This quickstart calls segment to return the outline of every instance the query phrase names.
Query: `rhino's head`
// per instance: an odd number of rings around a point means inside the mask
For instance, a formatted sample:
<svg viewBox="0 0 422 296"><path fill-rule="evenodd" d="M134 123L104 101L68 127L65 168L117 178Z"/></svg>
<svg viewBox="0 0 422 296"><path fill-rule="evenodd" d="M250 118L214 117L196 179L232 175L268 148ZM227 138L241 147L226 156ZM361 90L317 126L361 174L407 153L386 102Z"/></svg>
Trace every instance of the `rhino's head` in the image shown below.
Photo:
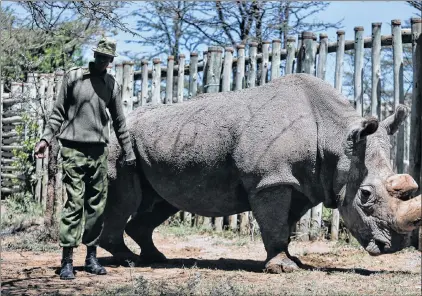
<svg viewBox="0 0 422 296"><path fill-rule="evenodd" d="M395 133L408 114L408 108L404 106L399 106L394 114L381 122L373 118L367 119L351 127L345 142L345 153L338 162L337 181L339 192L337 201L339 210L347 227L365 249L372 255L376 255L398 251L405 246L410 231L421 225L422 212L421 207L421 196L412 199L411 195L419 187L411 176L406 174L395 174L390 163L390 135Z"/></svg>

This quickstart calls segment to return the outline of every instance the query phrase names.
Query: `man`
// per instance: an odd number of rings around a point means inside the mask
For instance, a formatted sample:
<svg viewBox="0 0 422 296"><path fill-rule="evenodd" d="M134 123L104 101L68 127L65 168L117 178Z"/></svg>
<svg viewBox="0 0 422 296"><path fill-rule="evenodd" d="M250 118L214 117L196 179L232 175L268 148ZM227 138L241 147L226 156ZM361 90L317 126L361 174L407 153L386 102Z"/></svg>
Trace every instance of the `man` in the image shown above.
<svg viewBox="0 0 422 296"><path fill-rule="evenodd" d="M124 152L124 164L129 165L134 165L136 160L129 133L126 128L125 119L121 102L121 96L120 87L112 76L107 73L106 69L116 56L116 43L109 39L104 38L99 41L97 48L93 48L95 61L89 63L89 67L86 71L81 68L73 68L66 72L61 89L56 101L50 118L40 141L35 148L35 158L45 158L45 151L53 137L57 135L62 147L61 151L63 162L63 180L67 193L67 201L63 209L59 230L60 244L63 249L61 265L60 278L65 280L74 279L73 266L73 248L77 247L81 242L87 246L87 254L84 268L87 272L101 275L106 274L105 268L99 264L96 255L96 249L103 226L103 215L107 194L107 164L109 133L107 107L110 113L115 133Z"/></svg>

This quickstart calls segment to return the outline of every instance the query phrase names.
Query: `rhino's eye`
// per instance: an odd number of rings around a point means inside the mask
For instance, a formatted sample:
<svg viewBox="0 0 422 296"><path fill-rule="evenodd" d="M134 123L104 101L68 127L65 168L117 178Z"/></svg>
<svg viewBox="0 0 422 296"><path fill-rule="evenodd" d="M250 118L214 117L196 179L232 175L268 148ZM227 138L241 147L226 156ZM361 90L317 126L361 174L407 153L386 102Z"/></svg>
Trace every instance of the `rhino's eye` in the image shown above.
<svg viewBox="0 0 422 296"><path fill-rule="evenodd" d="M371 191L367 189L361 188L360 190L361 202L363 205L367 203L369 201L372 194L372 192Z"/></svg>

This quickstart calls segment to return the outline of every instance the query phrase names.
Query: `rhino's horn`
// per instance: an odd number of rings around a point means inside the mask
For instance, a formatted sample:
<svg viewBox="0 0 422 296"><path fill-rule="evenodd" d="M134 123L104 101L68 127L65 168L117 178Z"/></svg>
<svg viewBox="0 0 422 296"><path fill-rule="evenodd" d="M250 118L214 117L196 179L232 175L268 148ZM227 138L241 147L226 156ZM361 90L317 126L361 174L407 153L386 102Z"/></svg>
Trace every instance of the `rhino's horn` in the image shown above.
<svg viewBox="0 0 422 296"><path fill-rule="evenodd" d="M399 204L396 215L395 228L396 226L397 231L402 232L409 232L418 227L422 225L422 204L421 195L407 201L403 201Z"/></svg>
<svg viewBox="0 0 422 296"><path fill-rule="evenodd" d="M388 178L387 181L386 186L389 193L393 196L402 199L407 199L410 195L412 193L418 189L418 186L414 179L409 175L407 174L397 174Z"/></svg>

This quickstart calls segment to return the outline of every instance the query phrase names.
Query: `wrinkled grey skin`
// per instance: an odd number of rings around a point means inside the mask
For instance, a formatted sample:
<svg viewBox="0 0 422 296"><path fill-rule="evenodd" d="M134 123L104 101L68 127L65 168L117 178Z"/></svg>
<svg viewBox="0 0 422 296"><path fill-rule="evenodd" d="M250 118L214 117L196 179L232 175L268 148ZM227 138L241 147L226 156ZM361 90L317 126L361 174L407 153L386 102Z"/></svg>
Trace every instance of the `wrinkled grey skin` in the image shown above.
<svg viewBox="0 0 422 296"><path fill-rule="evenodd" d="M165 260L165 256L157 250L152 241L152 230L180 209L204 216L225 216L251 210L259 224L267 254L266 268L272 272L292 271L298 268L288 251L289 237L293 226L307 210L321 202L327 207L336 208L338 199L340 212L352 233L372 255L400 250L407 236L394 231L394 208L389 204L401 202L397 197L392 197L385 189L385 179L394 174L389 161L389 134L394 133L409 111L402 105L396 114L379 124L375 119L366 120L359 116L342 95L327 83L307 74L296 74L283 77L263 86L234 92L200 95L196 99L180 104L140 108L131 113L127 120L137 156L137 167L123 167L120 163L122 157L120 148L115 138L111 140L109 163L109 196L105 214L105 225L100 245L118 258L154 262ZM142 248L140 258L130 252L123 242L123 230ZM362 187L370 192L370 196L362 197Z"/></svg>

